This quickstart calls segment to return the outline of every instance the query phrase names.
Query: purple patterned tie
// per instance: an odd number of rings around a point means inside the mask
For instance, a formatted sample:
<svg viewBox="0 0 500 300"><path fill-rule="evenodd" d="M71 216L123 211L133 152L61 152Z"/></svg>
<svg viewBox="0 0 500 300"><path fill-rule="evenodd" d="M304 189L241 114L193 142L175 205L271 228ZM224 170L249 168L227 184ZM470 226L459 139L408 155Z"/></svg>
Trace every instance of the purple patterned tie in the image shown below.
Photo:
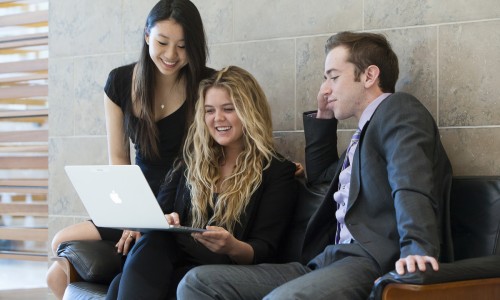
<svg viewBox="0 0 500 300"><path fill-rule="evenodd" d="M358 143L361 133L361 129L358 128L351 138L351 141L346 151L345 158L342 165L342 171L347 168L350 164L349 157L349 153L352 147ZM340 240L340 233L341 229L340 224L341 223L337 222L337 229L335 239L335 244L338 244ZM340 181L339 180L339 190L341 187ZM337 202L337 209L339 209L339 205Z"/></svg>
<svg viewBox="0 0 500 300"><path fill-rule="evenodd" d="M361 133L361 129L358 128L351 138L351 141L346 151L346 153L344 161L342 167L342 171L350 165L349 157L349 153L352 147L358 143Z"/></svg>

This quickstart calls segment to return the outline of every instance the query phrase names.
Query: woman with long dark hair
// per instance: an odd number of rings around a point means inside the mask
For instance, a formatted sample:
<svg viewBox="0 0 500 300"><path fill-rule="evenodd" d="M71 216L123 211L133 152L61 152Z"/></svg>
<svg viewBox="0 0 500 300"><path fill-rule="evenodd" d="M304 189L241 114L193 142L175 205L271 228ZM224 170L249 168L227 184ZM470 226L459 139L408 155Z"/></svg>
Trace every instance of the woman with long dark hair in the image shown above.
<svg viewBox="0 0 500 300"><path fill-rule="evenodd" d="M179 155L188 124L192 123L199 82L210 75L214 71L206 67L208 51L201 17L195 5L188 0L161 0L152 9L148 15L144 29L144 40L141 53L137 62L111 70L104 88L105 92L104 96L109 157L110 164L130 164L134 161L142 170L152 190L156 195L167 172L171 169L174 159ZM56 234L52 242L54 256L60 243L72 240L109 240L115 242L119 253L127 254L134 241L140 237L140 233L97 227L89 220L64 228ZM67 285L65 269L58 263L54 263L50 268L47 275L47 284L57 298L62 298ZM135 158L131 156L131 140L135 149Z"/></svg>

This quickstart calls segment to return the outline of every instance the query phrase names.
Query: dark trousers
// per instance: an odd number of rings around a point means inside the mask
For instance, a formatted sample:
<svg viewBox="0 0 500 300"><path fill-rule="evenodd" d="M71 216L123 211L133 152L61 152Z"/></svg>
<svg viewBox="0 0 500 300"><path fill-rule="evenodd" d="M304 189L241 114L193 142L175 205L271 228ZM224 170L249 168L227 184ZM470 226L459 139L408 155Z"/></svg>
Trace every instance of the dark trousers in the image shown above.
<svg viewBox="0 0 500 300"><path fill-rule="evenodd" d="M110 285L106 299L167 299L170 288L173 273L179 258L174 235L166 232L151 232L143 235L136 243L129 253L122 273L117 276ZM175 287L172 292L175 296Z"/></svg>
<svg viewBox="0 0 500 300"><path fill-rule="evenodd" d="M208 264L230 264L231 262L227 256L213 253L193 239L189 234L160 231L154 231L145 234L138 240L128 255L122 273L117 276L110 285L106 300L117 299L167 299L175 297L177 285L185 274L194 266Z"/></svg>

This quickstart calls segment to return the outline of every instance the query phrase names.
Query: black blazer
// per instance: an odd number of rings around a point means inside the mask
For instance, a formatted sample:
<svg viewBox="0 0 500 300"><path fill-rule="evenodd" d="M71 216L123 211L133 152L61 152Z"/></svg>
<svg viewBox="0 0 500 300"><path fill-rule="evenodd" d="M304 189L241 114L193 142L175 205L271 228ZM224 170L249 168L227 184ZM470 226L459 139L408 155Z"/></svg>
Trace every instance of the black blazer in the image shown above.
<svg viewBox="0 0 500 300"><path fill-rule="evenodd" d="M451 165L441 143L438 129L431 115L417 99L405 93L395 93L386 98L375 111L371 119L362 130L361 137L353 158L350 191L345 219L346 225L354 238L378 263L383 273L393 270L396 259L412 254L440 257L443 240L449 238L449 217L445 208L448 204L452 175ZM306 163L308 178L311 182L331 181L330 187L323 202L311 219L307 227L303 248L303 257L307 261L323 251L326 246L332 243L336 231L335 204L333 194L337 189L340 170L345 153L339 158L337 151L337 123L335 119L327 120L304 116L304 127L306 139ZM443 249L446 255L451 255L451 249Z"/></svg>
<svg viewBox="0 0 500 300"><path fill-rule="evenodd" d="M291 221L296 203L298 186L294 176L296 166L289 160L273 158L270 167L263 171L262 182L252 197L234 230L234 237L251 245L254 251L254 263L272 262L276 260L278 246ZM158 200L165 213L178 212L182 224L188 220L191 206L191 199L189 190L186 185L186 180L183 167L172 172L160 190Z"/></svg>

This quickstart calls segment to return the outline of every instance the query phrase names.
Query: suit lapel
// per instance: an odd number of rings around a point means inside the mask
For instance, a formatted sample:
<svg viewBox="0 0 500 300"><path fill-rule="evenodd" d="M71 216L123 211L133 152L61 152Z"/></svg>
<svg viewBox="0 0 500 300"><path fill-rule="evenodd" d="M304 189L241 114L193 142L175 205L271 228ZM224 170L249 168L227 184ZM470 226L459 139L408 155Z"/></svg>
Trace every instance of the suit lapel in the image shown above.
<svg viewBox="0 0 500 300"><path fill-rule="evenodd" d="M353 206L355 201L358 197L360 191L361 173L361 169L360 154L365 133L369 123L369 120L362 129L359 141L353 156L353 161L351 165L351 175L349 195L347 206L347 211Z"/></svg>

